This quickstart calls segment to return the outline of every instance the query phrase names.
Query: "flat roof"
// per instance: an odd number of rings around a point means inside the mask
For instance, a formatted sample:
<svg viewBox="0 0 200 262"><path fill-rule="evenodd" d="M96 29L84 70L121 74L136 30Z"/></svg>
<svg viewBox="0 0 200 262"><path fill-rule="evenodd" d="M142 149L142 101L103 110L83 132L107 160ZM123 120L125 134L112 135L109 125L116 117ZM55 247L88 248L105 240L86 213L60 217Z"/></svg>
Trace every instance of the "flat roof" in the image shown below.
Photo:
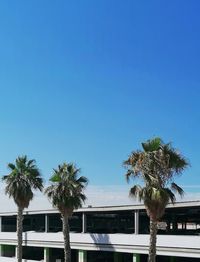
<svg viewBox="0 0 200 262"><path fill-rule="evenodd" d="M83 207L79 209L74 211L75 213L78 212L82 212L86 213L93 212L99 212L120 211L137 210L141 210L145 209L145 208L144 204L136 204L134 205L130 205L110 206L102 206L92 207L94 206ZM195 200L197 201L187 201L177 202L174 204L168 204L167 207L168 208L195 207L200 207L200 200ZM31 214L29 215L36 214L47 214L58 213L58 211L59 210L51 208L53 209L49 209L35 210L25 209L24 214L25 215ZM0 216L9 216L16 215L18 211L12 212L8 211L10 212L0 212Z"/></svg>

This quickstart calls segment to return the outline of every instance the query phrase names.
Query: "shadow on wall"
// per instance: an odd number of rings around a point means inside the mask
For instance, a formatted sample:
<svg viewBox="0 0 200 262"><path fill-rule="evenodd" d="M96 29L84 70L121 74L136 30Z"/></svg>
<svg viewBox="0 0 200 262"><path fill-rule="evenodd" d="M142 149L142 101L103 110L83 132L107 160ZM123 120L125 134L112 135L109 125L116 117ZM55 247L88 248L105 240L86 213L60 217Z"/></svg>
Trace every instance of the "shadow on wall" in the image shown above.
<svg viewBox="0 0 200 262"><path fill-rule="evenodd" d="M97 248L97 250L104 251L115 251L114 246L111 244L110 239L108 234L90 234L91 238L93 239L94 243Z"/></svg>

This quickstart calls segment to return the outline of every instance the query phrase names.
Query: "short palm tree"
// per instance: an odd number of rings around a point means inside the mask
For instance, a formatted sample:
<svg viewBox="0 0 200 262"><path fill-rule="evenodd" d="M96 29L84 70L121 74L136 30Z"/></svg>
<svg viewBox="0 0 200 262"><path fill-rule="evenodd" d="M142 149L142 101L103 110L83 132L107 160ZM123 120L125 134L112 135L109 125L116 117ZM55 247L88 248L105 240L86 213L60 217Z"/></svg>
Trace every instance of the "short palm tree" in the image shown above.
<svg viewBox="0 0 200 262"><path fill-rule="evenodd" d="M78 176L80 172L80 169L77 169L75 165L71 163L69 164L65 163L58 166L58 169L54 169L53 175L50 179L51 185L46 188L45 192L52 203L53 207L57 208L61 214L63 227L64 245L64 262L71 262L71 255L69 229L69 218L71 217L74 210L80 208L82 204L86 199L84 192L84 190L88 182L87 178L82 176Z"/></svg>
<svg viewBox="0 0 200 262"><path fill-rule="evenodd" d="M18 241L17 248L17 261L20 262L22 261L22 244L23 238L22 240L23 224L23 210L28 207L30 202L33 198L34 194L33 195L33 191L38 189L42 192L43 185L43 181L40 174L39 170L35 164L35 160L27 160L27 156L17 157L14 164L9 162L8 167L10 171L10 174L3 176L2 180L6 183L5 192L9 197L14 199L15 204L16 204L18 209L17 218L17 237Z"/></svg>
<svg viewBox="0 0 200 262"><path fill-rule="evenodd" d="M135 178L141 178L143 182L142 186L140 185L134 185L130 191L130 196L138 198L140 202L143 201L148 215L150 219L150 238L149 255L148 262L156 262L156 247L157 225L158 222L164 214L166 206L170 202L174 203L176 199L176 194L183 196L184 192L183 189L173 182L175 176L182 173L188 164L187 160L176 150L172 147L170 143L166 144L159 138L154 138L142 144L142 151L139 150L132 152L128 159L123 163L127 169L126 176L129 182L130 177Z"/></svg>

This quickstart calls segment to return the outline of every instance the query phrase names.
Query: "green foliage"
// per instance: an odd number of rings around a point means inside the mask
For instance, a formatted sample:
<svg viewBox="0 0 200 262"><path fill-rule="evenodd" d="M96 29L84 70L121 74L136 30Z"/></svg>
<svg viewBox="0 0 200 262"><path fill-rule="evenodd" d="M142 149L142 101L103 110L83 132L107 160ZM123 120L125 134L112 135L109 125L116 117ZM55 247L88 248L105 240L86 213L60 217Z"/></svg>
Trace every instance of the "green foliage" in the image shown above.
<svg viewBox="0 0 200 262"><path fill-rule="evenodd" d="M43 188L43 181L41 177L40 173L36 165L35 164L35 160L29 160L28 161L27 156L23 156L17 158L14 164L9 162L8 167L10 171L10 174L2 177L2 180L6 183L5 192L11 198L13 198L16 204L23 209L28 207L31 200L32 200L33 196L33 189L39 189L41 192Z"/></svg>
<svg viewBox="0 0 200 262"><path fill-rule="evenodd" d="M161 147L163 142L162 142L161 138L157 137L152 139L145 141L147 142L142 143L142 147L145 152L152 152L157 150Z"/></svg>
<svg viewBox="0 0 200 262"><path fill-rule="evenodd" d="M51 184L50 186L46 188L45 193L52 203L52 205L60 211L62 215L66 214L70 216L75 208L76 209L77 209L81 207L83 202L87 199L83 192L88 182L87 178L82 176L79 177L80 169L77 169L74 164L69 163L71 164L64 163L64 164L58 166L58 169L54 169L54 170L53 174L50 179Z"/></svg>

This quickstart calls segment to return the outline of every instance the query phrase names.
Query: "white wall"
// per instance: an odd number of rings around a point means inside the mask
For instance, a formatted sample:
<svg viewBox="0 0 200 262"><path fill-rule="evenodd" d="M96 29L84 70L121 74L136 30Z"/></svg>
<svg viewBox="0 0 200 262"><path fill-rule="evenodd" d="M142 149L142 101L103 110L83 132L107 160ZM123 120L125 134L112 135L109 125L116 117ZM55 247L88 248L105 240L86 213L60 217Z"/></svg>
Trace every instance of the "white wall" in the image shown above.
<svg viewBox="0 0 200 262"><path fill-rule="evenodd" d="M0 257L0 261L3 262L15 262L16 260L16 258L10 258L4 257ZM24 262L42 262L43 260L42 261L30 260L21 260Z"/></svg>
<svg viewBox="0 0 200 262"><path fill-rule="evenodd" d="M145 235L139 234L140 235L130 234L105 234L71 233L70 235L71 247L75 249L92 250L111 250L120 252L137 253L141 253L146 254L148 251L149 239L149 235ZM157 240L157 246L158 254L161 255L183 256L190 257L200 257L200 236L186 236L164 235L158 235ZM23 238L26 244L30 246L55 247L59 248L63 248L63 236L61 232L57 233L45 233L27 232L23 234ZM16 244L16 233L0 232L0 244Z"/></svg>

